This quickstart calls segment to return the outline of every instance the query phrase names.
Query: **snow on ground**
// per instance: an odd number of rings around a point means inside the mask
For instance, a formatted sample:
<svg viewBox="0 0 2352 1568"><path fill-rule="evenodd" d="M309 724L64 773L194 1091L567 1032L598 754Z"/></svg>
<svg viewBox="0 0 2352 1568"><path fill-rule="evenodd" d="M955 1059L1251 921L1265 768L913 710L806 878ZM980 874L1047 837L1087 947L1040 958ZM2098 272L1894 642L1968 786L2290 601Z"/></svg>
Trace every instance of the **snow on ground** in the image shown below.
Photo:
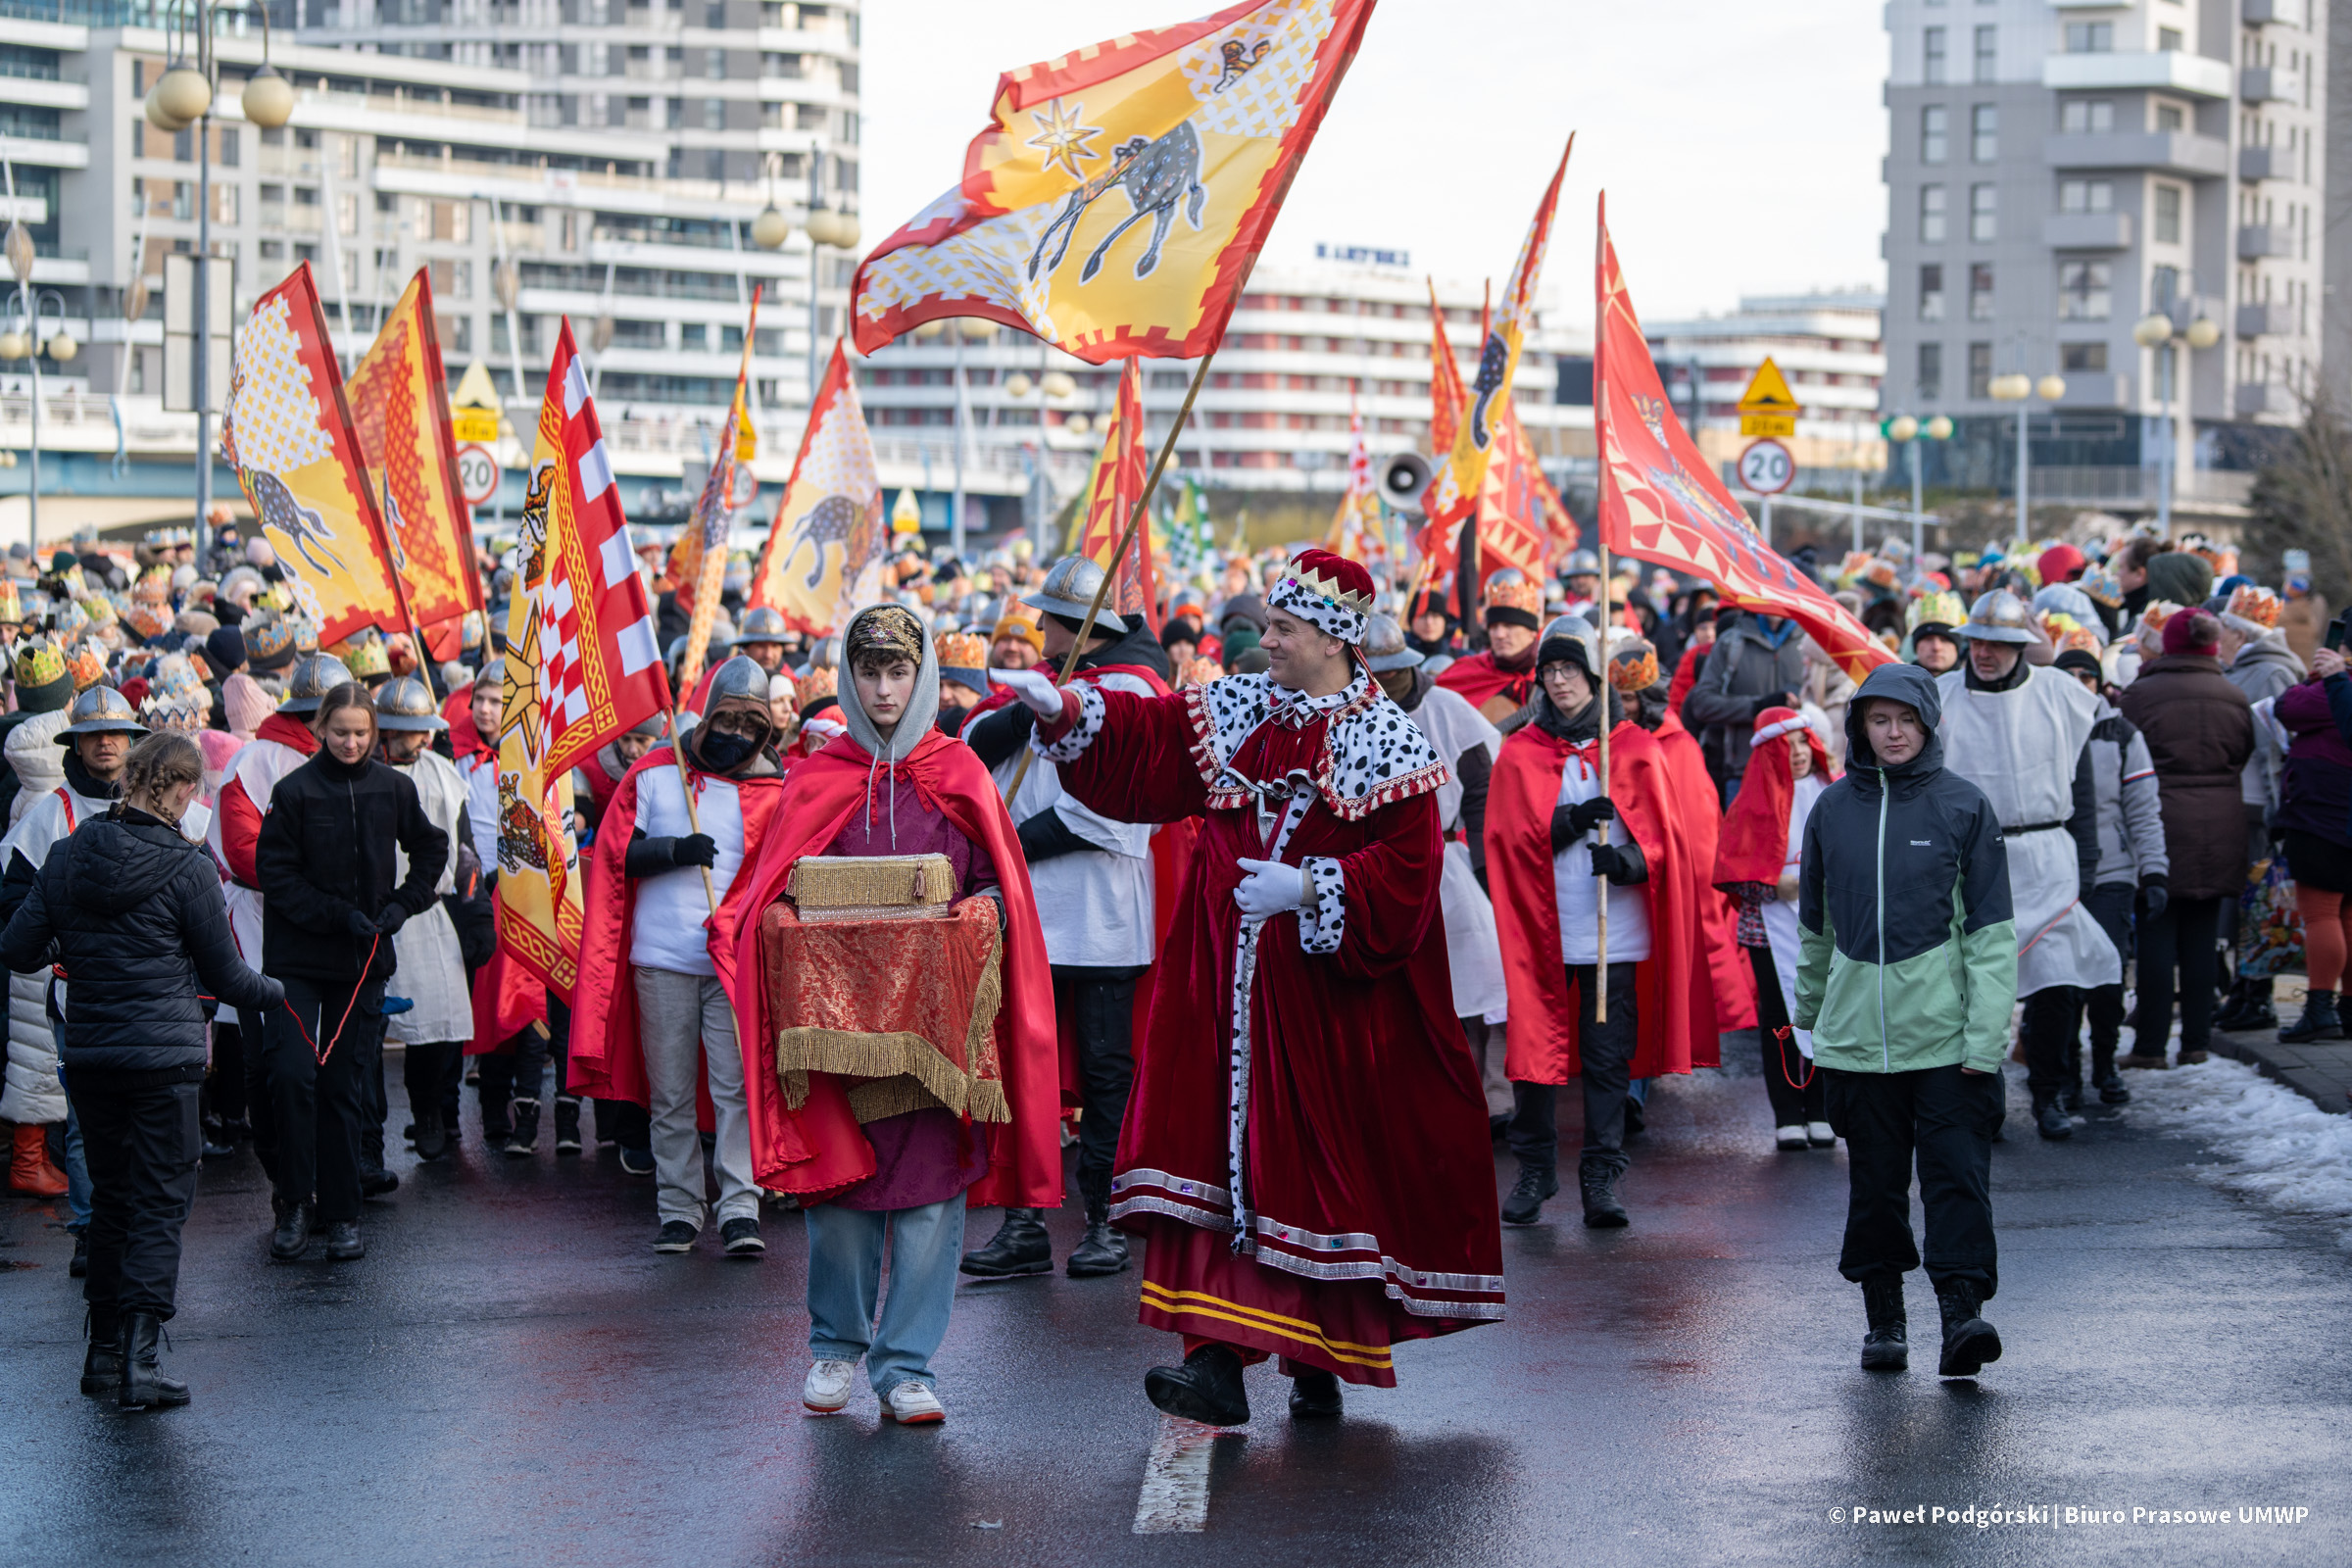
<svg viewBox="0 0 2352 1568"><path fill-rule="evenodd" d="M2124 1076L2134 1097L2123 1113L2134 1122L2205 1141L2220 1163L2196 1167L2201 1178L2255 1198L2283 1212L2337 1222L2341 1244L2352 1249L2352 1117L2323 1111L2302 1096L2263 1076L2243 1062L2220 1057L2163 1072L2132 1071Z"/></svg>

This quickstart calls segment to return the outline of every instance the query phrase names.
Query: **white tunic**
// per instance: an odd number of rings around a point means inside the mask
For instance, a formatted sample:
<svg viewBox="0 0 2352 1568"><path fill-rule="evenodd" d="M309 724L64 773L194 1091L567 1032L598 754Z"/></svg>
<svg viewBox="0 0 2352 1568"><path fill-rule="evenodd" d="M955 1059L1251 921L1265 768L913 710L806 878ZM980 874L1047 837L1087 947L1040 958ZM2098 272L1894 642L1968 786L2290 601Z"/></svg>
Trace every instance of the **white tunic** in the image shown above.
<svg viewBox="0 0 2352 1568"><path fill-rule="evenodd" d="M1788 1018L1795 1017L1795 984L1801 954L1797 903L1789 899L1767 900L1759 908ZM1811 809L1827 786L1817 773L1794 780L1788 821L1788 848L1783 869L1784 878L1796 876L1800 869L1805 828ZM1801 1054L1809 1059L1813 1056L1812 1030L1790 1027Z"/></svg>
<svg viewBox="0 0 2352 1568"><path fill-rule="evenodd" d="M387 1037L404 1045L470 1040L473 1022L462 950L447 906L437 902L421 913L408 919L394 937L396 967L389 993L412 1000L414 1008L387 1018ZM453 762L428 749L402 769L415 785L425 816L449 838L450 852L435 893L444 896L455 890L459 817L467 805L467 788ZM396 875L405 883L409 867L406 851L396 848Z"/></svg>
<svg viewBox="0 0 2352 1568"><path fill-rule="evenodd" d="M1433 685L1410 715L1447 765L1449 778L1434 793L1442 826L1449 836L1444 850L1441 895L1456 1017L1505 1017L1507 995L1496 928L1491 903L1475 877L1468 846L1449 837L1459 825L1464 790L1459 778L1459 758L1474 747L1485 746L1491 766L1499 750L1501 735L1461 694Z"/></svg>
<svg viewBox="0 0 2352 1568"><path fill-rule="evenodd" d="M9 977L7 1059L4 1088L0 1088L0 1117L26 1125L66 1121L69 1107L57 1075L58 1059L48 1016L49 970ZM21 854L34 872L40 871L51 850L81 822L106 812L112 802L80 796L62 784L44 793L17 800L22 809L15 826L0 841L0 870ZM62 1016L66 1004L65 981L56 981L58 1006ZM62 750L52 742L49 750L62 756Z"/></svg>
<svg viewBox="0 0 2352 1568"><path fill-rule="evenodd" d="M1152 964L1156 954L1153 866L1150 854L1153 825L1130 823L1103 816L1063 793L1055 763L1036 755L1008 810L1016 825L1051 808L1070 831L1099 853L1069 853L1032 865L1029 873L1050 965L1129 967ZM1142 678L1116 671L1098 676L1083 671L1079 679L1105 689L1150 698L1153 690ZM1001 792L1008 786L1025 749L1018 749L994 774Z"/></svg>
<svg viewBox="0 0 2352 1568"><path fill-rule="evenodd" d="M712 909L700 868L685 866L638 880L631 921L631 963L684 974L715 975L707 927ZM716 863L710 868L711 890L722 901L743 863L745 837L738 787L730 780L704 775L695 778L699 829L716 843ZM635 828L650 837L685 837L699 831L689 814L675 764L644 769L639 775Z"/></svg>
<svg viewBox="0 0 2352 1568"><path fill-rule="evenodd" d="M1632 842L1621 821L1612 820L1579 837L1568 848L1555 854L1555 891L1564 961L1571 965L1596 963L1598 889L1608 886L1608 962L1640 962L1650 957L1649 894L1645 885L1618 887L1592 874L1591 847L1596 839L1621 846ZM1595 798L1601 793L1597 773L1588 767L1582 756L1572 752L1566 760L1557 804L1572 805Z"/></svg>
<svg viewBox="0 0 2352 1568"><path fill-rule="evenodd" d="M2097 987L2121 980L2121 958L2112 943L2080 899L2080 871L2076 844L2064 825L2074 810L2073 786L2079 759L2097 716L2098 701L2078 679L2053 667L2032 667L2024 684L2003 692L1969 691L1965 665L1936 679L1942 703L1941 733L1945 765L1984 791L2003 827L2020 957L2018 989L2021 998L2054 986Z"/></svg>
<svg viewBox="0 0 2352 1568"><path fill-rule="evenodd" d="M275 783L308 760L302 754L277 740L257 739L244 745L235 755L222 789L236 783L258 813L265 818L270 812ZM223 885L232 935L247 965L259 969L264 952L263 897L260 891L230 879ZM221 837L223 816L217 812L208 824L206 842L216 860L225 868L228 863ZM236 1009L223 1004L219 1007L219 1020L230 1023L238 1022Z"/></svg>

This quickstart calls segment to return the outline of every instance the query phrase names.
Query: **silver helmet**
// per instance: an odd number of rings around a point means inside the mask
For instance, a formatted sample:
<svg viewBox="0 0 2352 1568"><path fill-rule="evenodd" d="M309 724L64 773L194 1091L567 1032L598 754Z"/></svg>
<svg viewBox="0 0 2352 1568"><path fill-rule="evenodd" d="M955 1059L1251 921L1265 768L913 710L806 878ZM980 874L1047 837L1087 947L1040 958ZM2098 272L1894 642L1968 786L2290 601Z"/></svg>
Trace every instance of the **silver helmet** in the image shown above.
<svg viewBox="0 0 2352 1568"><path fill-rule="evenodd" d="M449 727L425 683L413 675L389 680L377 693L375 699L379 726L382 730L439 732Z"/></svg>
<svg viewBox="0 0 2352 1568"><path fill-rule="evenodd" d="M1971 609L1967 622L1953 629L1958 637L1996 643L2025 645L2034 642L2031 612L2023 600L2007 589L1995 589L1979 597Z"/></svg>
<svg viewBox="0 0 2352 1568"><path fill-rule="evenodd" d="M75 698L69 710L69 724L57 736L58 744L71 746L74 737L90 734L117 732L144 735L149 732L126 698L115 688L101 684L92 687Z"/></svg>
<svg viewBox="0 0 2352 1568"><path fill-rule="evenodd" d="M1579 549L1570 554L1561 571L1562 577L1571 577L1579 575L1598 575L1599 562L1595 553L1586 549Z"/></svg>
<svg viewBox="0 0 2352 1568"><path fill-rule="evenodd" d="M485 686L502 689L506 681L506 662L504 656L494 656L485 662L472 683L476 689Z"/></svg>
<svg viewBox="0 0 2352 1568"><path fill-rule="evenodd" d="M786 641L788 629L781 612L768 607L755 607L744 613L739 632L731 641L730 646L739 648L751 643L768 643L780 645Z"/></svg>
<svg viewBox="0 0 2352 1568"><path fill-rule="evenodd" d="M1544 664L1557 662L1575 662L1591 679L1598 680L1602 662L1599 637L1591 624L1581 616L1563 615L1555 618L1544 627L1540 637L1537 661L1539 671Z"/></svg>
<svg viewBox="0 0 2352 1568"><path fill-rule="evenodd" d="M748 657L738 655L723 661L711 675L708 693L706 712L723 699L745 699L764 705L768 699L768 672Z"/></svg>
<svg viewBox="0 0 2352 1568"><path fill-rule="evenodd" d="M1083 623L1104 579L1104 568L1085 556L1071 555L1054 562L1039 591L1021 602L1030 608ZM1096 616L1097 629L1120 636L1128 630L1124 618L1106 606Z"/></svg>
<svg viewBox="0 0 2352 1568"><path fill-rule="evenodd" d="M1424 656L1412 649L1406 640L1402 629L1391 615L1374 613L1369 619L1361 645L1367 667L1375 674L1393 670L1418 668L1424 663Z"/></svg>
<svg viewBox="0 0 2352 1568"><path fill-rule="evenodd" d="M297 660L288 680L286 700L280 705L278 711L297 714L313 713L318 709L321 699L336 686L353 682L353 676L342 661L330 655L312 653Z"/></svg>

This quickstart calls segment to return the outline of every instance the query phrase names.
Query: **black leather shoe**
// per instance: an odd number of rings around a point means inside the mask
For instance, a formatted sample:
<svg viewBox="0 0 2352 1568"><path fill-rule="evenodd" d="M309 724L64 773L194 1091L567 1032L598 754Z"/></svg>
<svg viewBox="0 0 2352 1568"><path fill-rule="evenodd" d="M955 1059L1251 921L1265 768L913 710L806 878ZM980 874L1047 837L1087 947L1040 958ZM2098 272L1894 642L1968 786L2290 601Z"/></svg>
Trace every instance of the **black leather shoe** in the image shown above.
<svg viewBox="0 0 2352 1568"><path fill-rule="evenodd" d="M400 1184L398 1175L378 1164L361 1171L361 1192L364 1199L384 1196L397 1190Z"/></svg>
<svg viewBox="0 0 2352 1568"><path fill-rule="evenodd" d="M124 1410L188 1404L190 1396L186 1384L164 1374L160 1369L157 1348L161 1330L160 1319L152 1313L132 1312L122 1316L117 1340L120 1370L117 1404Z"/></svg>
<svg viewBox="0 0 2352 1568"><path fill-rule="evenodd" d="M1190 1353L1181 1367L1156 1366L1146 1373L1145 1386L1148 1399L1161 1412L1212 1426L1232 1426L1248 1423L1250 1416L1241 1361L1230 1347L1210 1343Z"/></svg>
<svg viewBox="0 0 2352 1568"><path fill-rule="evenodd" d="M1540 1220L1543 1202L1557 1194L1559 1186L1555 1170L1522 1165L1516 1184L1501 1205L1501 1219L1505 1224L1530 1225Z"/></svg>
<svg viewBox="0 0 2352 1568"><path fill-rule="evenodd" d="M435 1106L420 1112L415 1127L414 1142L417 1157L421 1161L428 1162L444 1157L449 1151L448 1131L443 1121L439 1107Z"/></svg>
<svg viewBox="0 0 2352 1568"><path fill-rule="evenodd" d="M1943 1342L1937 1374L1944 1377L1974 1377L1983 1365L1999 1359L2003 1349L1996 1330L1980 1315L1981 1300L1975 1284L1964 1281L1949 1281L1936 1289L1943 1329Z"/></svg>
<svg viewBox="0 0 2352 1568"><path fill-rule="evenodd" d="M1907 1371L1907 1320L1902 1280L1900 1275L1864 1282L1863 1289L1868 1327L1859 1361L1863 1369L1877 1371Z"/></svg>
<svg viewBox="0 0 2352 1568"><path fill-rule="evenodd" d="M300 1259L307 1248L312 1216L309 1204L295 1203L279 1205L277 1224L271 1236L270 1250L272 1260L291 1261Z"/></svg>
<svg viewBox="0 0 2352 1568"><path fill-rule="evenodd" d="M1584 1209L1584 1223L1589 1229L1623 1228L1629 1224L1630 1216L1615 1193L1615 1186L1622 1173L1609 1164L1593 1163L1580 1168L1580 1187Z"/></svg>
<svg viewBox="0 0 2352 1568"><path fill-rule="evenodd" d="M1289 1397L1289 1409L1293 1419L1317 1419L1336 1418L1343 1413L1342 1386L1336 1375L1326 1369L1307 1369L1296 1374Z"/></svg>
<svg viewBox="0 0 2352 1568"><path fill-rule="evenodd" d="M112 1309L102 1314L94 1306L89 1313L88 1340L80 1381L80 1391L83 1395L100 1396L117 1393L121 1384L120 1323Z"/></svg>
<svg viewBox="0 0 2352 1568"><path fill-rule="evenodd" d="M1083 1239L1067 1258L1066 1273L1071 1279L1113 1275L1126 1270L1130 1263L1127 1240L1123 1234L1112 1229L1105 1219L1091 1220Z"/></svg>
<svg viewBox="0 0 2352 1568"><path fill-rule="evenodd" d="M2034 1107L2037 1130L2041 1138L2052 1141L2061 1141L2071 1138L2074 1130L2065 1106L2054 1097L2038 1103Z"/></svg>
<svg viewBox="0 0 2352 1568"><path fill-rule="evenodd" d="M1052 1265L1051 1242L1035 1208L1006 1207L1001 1229L986 1246L964 1254L958 1269L966 1275L985 1278L1004 1278L1051 1273Z"/></svg>
<svg viewBox="0 0 2352 1568"><path fill-rule="evenodd" d="M359 1224L355 1221L335 1221L328 1226L325 1254L329 1261L343 1261L356 1260L365 1256L366 1248Z"/></svg>

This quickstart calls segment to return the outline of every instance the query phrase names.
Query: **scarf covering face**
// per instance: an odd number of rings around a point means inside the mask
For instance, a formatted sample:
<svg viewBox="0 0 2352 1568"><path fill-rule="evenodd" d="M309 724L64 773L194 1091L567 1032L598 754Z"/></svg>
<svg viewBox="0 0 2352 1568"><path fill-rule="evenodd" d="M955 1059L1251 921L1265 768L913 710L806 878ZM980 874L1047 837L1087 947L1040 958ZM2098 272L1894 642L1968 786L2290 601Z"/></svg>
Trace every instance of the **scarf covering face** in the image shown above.
<svg viewBox="0 0 2352 1568"><path fill-rule="evenodd" d="M940 674L935 651L914 615L899 606L875 606L861 612L853 619L843 641L843 664L854 676L839 683L837 702L852 738L880 765L903 761L934 724L938 713ZM904 712L888 742L863 710L858 697L854 671L859 657L904 658L917 665L917 676Z"/></svg>

